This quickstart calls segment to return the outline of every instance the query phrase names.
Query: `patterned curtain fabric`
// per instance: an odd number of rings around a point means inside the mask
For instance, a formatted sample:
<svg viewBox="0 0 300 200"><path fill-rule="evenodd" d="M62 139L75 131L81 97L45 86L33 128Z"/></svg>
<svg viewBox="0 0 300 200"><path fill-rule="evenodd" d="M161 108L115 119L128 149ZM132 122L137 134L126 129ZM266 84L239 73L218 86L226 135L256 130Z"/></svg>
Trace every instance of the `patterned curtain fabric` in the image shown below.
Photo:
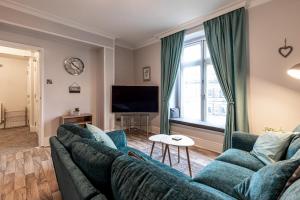
<svg viewBox="0 0 300 200"><path fill-rule="evenodd" d="M183 45L184 39L184 31L182 31L161 39L161 101L160 124L160 132L163 134L170 134L169 113L169 101L174 84L175 83L179 67Z"/></svg>
<svg viewBox="0 0 300 200"><path fill-rule="evenodd" d="M233 131L242 131L249 132L247 105L247 78L248 74L247 51L246 18L245 8L241 8L229 13L205 22L204 26L207 42L215 70L223 92L227 101L227 116L225 130L225 137L223 149L224 151L231 148L231 136Z"/></svg>

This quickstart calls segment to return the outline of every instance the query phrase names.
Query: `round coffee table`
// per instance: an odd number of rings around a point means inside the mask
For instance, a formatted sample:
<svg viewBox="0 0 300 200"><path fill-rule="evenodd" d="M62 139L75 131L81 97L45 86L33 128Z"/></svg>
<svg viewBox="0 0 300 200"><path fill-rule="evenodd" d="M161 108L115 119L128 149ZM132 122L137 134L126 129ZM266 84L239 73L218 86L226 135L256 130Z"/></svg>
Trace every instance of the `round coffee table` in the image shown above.
<svg viewBox="0 0 300 200"><path fill-rule="evenodd" d="M180 147L185 147L186 151L188 164L190 176L192 176L192 173L190 160L188 147L193 146L195 143L192 139L186 136L182 135L172 135L158 134L160 135L155 135L150 137L149 140L153 142L150 155L152 157L153 150L156 142L158 142L164 144L165 144L164 152L163 154L163 158L162 162L164 163L167 152L169 157L170 166L172 166L171 158L170 153L170 149L169 147L170 145L179 147L178 148L178 162L180 162Z"/></svg>

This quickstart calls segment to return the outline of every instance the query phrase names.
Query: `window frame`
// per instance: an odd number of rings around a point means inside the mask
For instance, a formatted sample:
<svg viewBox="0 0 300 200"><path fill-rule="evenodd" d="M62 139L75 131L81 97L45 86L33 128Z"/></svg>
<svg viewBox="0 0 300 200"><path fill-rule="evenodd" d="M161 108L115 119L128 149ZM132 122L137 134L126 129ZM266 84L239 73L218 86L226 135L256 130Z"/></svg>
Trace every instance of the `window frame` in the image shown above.
<svg viewBox="0 0 300 200"><path fill-rule="evenodd" d="M213 64L212 63L211 58L206 58L207 56L206 45L206 40L205 36L201 36L201 37L196 38L184 42L183 49L190 46L198 44L200 44L201 52L201 59L196 61L188 62L185 63L181 62L180 65L178 72L178 77L175 84L175 104L177 108L178 106L180 113L180 118L174 119L170 119L170 122L194 127L203 128L220 132L224 132L224 127L222 127L216 126L207 122L206 123L207 115L207 96L206 92L207 86L207 79L206 75L207 69L207 65ZM187 122L185 118L181 118L182 114L181 112L182 108L181 95L182 88L181 87L182 71L184 67L192 66L196 66L194 65L199 65L200 67L201 79L201 106L201 112L200 116L201 118L199 122L200 123L191 122Z"/></svg>

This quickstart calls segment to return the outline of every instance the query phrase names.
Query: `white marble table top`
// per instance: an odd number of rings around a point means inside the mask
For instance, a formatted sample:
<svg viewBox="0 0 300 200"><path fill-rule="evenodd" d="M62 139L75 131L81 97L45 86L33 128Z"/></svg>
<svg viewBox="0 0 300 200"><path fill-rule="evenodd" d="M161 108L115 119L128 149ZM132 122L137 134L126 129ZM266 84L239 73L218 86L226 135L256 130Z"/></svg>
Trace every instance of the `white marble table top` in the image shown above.
<svg viewBox="0 0 300 200"><path fill-rule="evenodd" d="M158 142L170 145L176 146L180 146L184 147L193 146L195 144L194 140L186 136L182 135L173 135L160 134L156 135L149 137L149 140L154 142ZM180 138L180 140L174 140L174 138Z"/></svg>

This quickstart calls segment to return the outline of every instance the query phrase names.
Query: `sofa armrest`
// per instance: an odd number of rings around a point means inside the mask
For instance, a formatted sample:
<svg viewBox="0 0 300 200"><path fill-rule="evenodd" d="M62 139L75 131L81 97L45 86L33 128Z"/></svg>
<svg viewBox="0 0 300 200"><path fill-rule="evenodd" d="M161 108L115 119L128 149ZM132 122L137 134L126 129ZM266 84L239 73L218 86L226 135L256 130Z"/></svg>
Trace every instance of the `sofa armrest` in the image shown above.
<svg viewBox="0 0 300 200"><path fill-rule="evenodd" d="M122 130L119 130L115 131L107 132L107 135L111 138L118 149L124 147L128 146L127 145L127 141L125 132Z"/></svg>
<svg viewBox="0 0 300 200"><path fill-rule="evenodd" d="M252 150L255 143L258 137L257 135L249 134L250 133L241 132L237 131L239 132L233 132L232 137L232 148L238 149L250 152Z"/></svg>

